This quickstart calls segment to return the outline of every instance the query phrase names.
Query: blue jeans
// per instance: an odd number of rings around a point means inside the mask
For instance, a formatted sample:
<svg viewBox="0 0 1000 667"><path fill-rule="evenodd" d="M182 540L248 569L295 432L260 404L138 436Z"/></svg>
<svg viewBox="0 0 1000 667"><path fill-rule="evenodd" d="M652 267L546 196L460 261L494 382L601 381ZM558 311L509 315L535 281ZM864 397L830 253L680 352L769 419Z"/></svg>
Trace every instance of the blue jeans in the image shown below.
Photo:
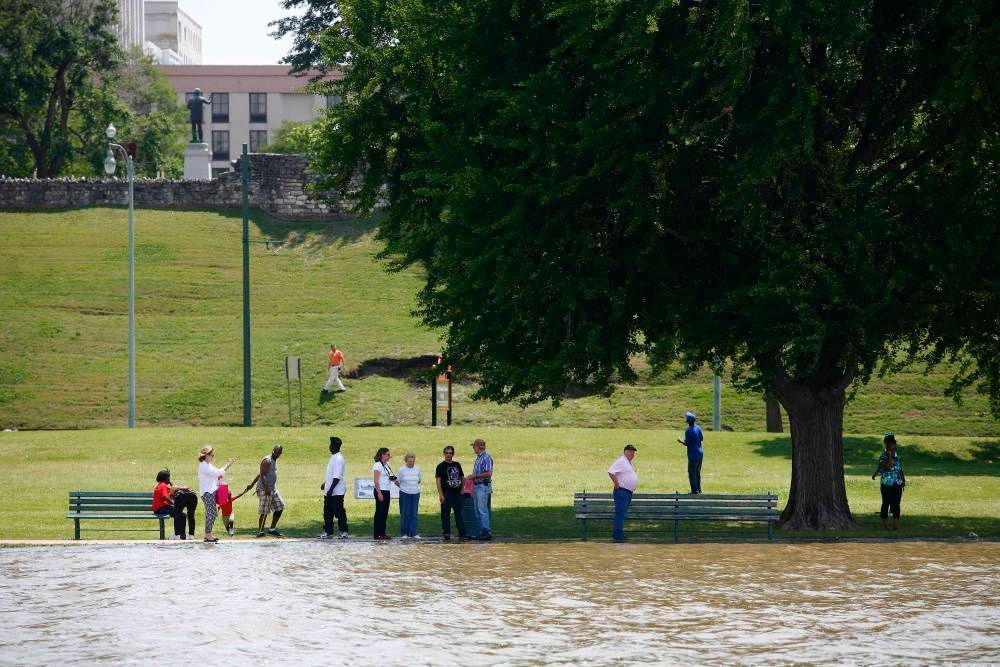
<svg viewBox="0 0 1000 667"><path fill-rule="evenodd" d="M476 484L473 490L473 496L476 515L481 527L481 534L491 534L490 516L492 488L490 484Z"/></svg>
<svg viewBox="0 0 1000 667"><path fill-rule="evenodd" d="M411 494L400 491L399 500L401 523L400 536L416 537L417 533L417 520L420 494Z"/></svg>
<svg viewBox="0 0 1000 667"><path fill-rule="evenodd" d="M692 460L689 459L688 464L688 475L692 494L701 494L701 475L702 459Z"/></svg>
<svg viewBox="0 0 1000 667"><path fill-rule="evenodd" d="M626 489L620 487L614 490L613 495L615 506L615 510L613 522L613 529L612 536L614 540L625 540L624 524L632 499L633 493Z"/></svg>

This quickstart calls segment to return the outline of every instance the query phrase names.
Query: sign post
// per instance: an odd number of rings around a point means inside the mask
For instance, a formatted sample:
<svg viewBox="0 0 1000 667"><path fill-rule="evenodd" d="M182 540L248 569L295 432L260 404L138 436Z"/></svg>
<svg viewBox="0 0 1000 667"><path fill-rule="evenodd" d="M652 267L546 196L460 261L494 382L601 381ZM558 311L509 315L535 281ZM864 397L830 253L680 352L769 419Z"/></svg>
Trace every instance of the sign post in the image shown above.
<svg viewBox="0 0 1000 667"><path fill-rule="evenodd" d="M445 413L446 425L451 425L452 421L452 396L451 379L452 373L450 365L447 371L432 378L432 426L437 426L439 412Z"/></svg>
<svg viewBox="0 0 1000 667"><path fill-rule="evenodd" d="M289 426L293 426L291 389L290 388L292 380L298 381L300 416L300 426L304 426L302 388L301 374L300 369L300 358L293 356L286 356L285 359L286 384L288 393Z"/></svg>

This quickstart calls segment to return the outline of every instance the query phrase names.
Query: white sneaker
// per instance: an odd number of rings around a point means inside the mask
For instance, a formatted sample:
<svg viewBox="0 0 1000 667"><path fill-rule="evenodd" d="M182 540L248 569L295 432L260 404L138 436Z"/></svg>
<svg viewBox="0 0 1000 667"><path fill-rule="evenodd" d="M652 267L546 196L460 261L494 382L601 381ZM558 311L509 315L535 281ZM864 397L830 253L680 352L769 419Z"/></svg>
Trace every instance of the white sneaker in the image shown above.
<svg viewBox="0 0 1000 667"><path fill-rule="evenodd" d="M422 539L420 535L418 534L413 536L413 539Z"/></svg>
<svg viewBox="0 0 1000 667"><path fill-rule="evenodd" d="M173 540L179 540L181 539L180 535L177 535L175 534L168 539Z"/></svg>
<svg viewBox="0 0 1000 667"><path fill-rule="evenodd" d="M340 539L347 539L350 537L349 536L348 532L341 532L340 535Z"/></svg>
<svg viewBox="0 0 1000 667"><path fill-rule="evenodd" d="M234 536L235 534L235 532L233 528L229 528L228 527L227 532L229 536Z"/></svg>
<svg viewBox="0 0 1000 667"><path fill-rule="evenodd" d="M324 532L318 536L318 539L329 539L333 536Z"/></svg>

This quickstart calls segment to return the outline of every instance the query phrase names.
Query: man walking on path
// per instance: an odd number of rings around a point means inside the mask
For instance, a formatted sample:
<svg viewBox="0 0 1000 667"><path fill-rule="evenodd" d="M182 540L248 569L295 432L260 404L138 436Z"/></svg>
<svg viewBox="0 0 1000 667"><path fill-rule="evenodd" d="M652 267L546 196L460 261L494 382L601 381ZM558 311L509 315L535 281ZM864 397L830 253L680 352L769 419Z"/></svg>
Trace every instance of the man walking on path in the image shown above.
<svg viewBox="0 0 1000 667"><path fill-rule="evenodd" d="M345 461L341 452L342 440L335 436L330 438L330 443L329 447L331 454L326 470L324 482L321 486L324 492L323 518L324 522L324 533L318 536L322 539L328 539L333 537L333 517L337 518L340 539L345 539L349 537L347 519L344 504L344 498L346 491L346 482Z"/></svg>
<svg viewBox="0 0 1000 667"><path fill-rule="evenodd" d="M461 493L462 482L464 475L461 464L453 460L454 452L454 446L448 445L443 450L444 460L436 466L435 478L441 510L441 518L442 536L445 541L451 540L450 514L454 510L456 527L461 540L468 539L462 514L463 500Z"/></svg>
<svg viewBox="0 0 1000 667"><path fill-rule="evenodd" d="M637 474L632 463L637 450L633 445L628 444L624 447L623 454L607 469L614 486L613 495L615 507L612 537L614 542L625 542L624 523L633 495L637 486Z"/></svg>
<svg viewBox="0 0 1000 667"><path fill-rule="evenodd" d="M328 379L322 390L323 395L329 392L335 383L338 392L345 392L346 388L340 379L340 375L343 369L344 363L344 357L342 351L337 349L336 345L331 343L328 355L328 370L329 374Z"/></svg>
<svg viewBox="0 0 1000 667"><path fill-rule="evenodd" d="M477 519L480 525L481 532L473 539L488 541L492 539L491 526L491 504L493 464L493 459L486 451L486 442L482 439L477 439L471 444L477 456L473 472L469 477L473 482L473 497Z"/></svg>
<svg viewBox="0 0 1000 667"><path fill-rule="evenodd" d="M691 489L690 494L701 494L701 471L703 459L703 449L702 445L703 437L702 429L695 423L696 417L692 412L686 412L685 416L688 426L683 440L678 439L679 443L687 447L689 485Z"/></svg>
<svg viewBox="0 0 1000 667"><path fill-rule="evenodd" d="M283 451L283 446L275 445L270 455L266 456L261 460L259 473L249 486L256 484L256 491L259 501L259 525L257 537L265 537L265 521L268 514L273 512L271 526L266 533L273 536L282 537L276 527L284 509L284 505L276 486L277 476L277 461Z"/></svg>

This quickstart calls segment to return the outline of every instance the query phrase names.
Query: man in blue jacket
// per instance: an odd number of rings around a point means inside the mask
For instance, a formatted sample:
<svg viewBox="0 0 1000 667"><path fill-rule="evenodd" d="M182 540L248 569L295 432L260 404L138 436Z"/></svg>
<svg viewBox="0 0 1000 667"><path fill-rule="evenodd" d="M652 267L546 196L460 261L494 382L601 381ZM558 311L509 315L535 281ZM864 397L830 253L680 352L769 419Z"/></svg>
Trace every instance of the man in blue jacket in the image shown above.
<svg viewBox="0 0 1000 667"><path fill-rule="evenodd" d="M683 440L678 439L679 443L686 446L688 459L688 472L691 494L701 494L701 470L703 459L703 449L702 445L703 435L701 428L696 423L696 416L690 412L686 412L685 416L688 426Z"/></svg>

